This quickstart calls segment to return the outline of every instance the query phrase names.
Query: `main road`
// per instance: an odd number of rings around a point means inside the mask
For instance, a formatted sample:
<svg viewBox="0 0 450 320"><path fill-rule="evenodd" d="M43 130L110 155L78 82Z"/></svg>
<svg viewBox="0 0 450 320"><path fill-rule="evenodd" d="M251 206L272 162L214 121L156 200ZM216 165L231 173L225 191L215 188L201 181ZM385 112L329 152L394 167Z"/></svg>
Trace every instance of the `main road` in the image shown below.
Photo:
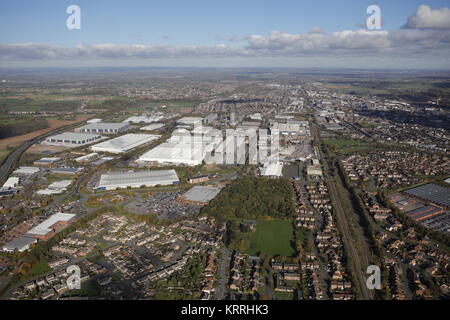
<svg viewBox="0 0 450 320"><path fill-rule="evenodd" d="M84 120L79 122L68 125L62 126L45 133L25 142L21 145L12 151L5 159L2 164L0 168L0 183L2 183L6 180L10 173L14 164L21 156L24 152L34 144L48 137L62 132L68 130L72 129L80 125Z"/></svg>

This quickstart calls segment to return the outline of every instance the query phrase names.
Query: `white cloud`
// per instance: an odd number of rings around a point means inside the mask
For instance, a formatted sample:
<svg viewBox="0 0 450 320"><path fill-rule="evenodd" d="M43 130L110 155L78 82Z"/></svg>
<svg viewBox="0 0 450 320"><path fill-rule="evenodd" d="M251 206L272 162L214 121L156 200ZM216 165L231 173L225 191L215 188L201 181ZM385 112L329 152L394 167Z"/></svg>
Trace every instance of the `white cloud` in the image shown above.
<svg viewBox="0 0 450 320"><path fill-rule="evenodd" d="M319 27L315 27L304 33L295 34L278 31L273 31L265 35L253 34L241 39L235 37L227 38L216 35L216 39L225 42L214 46L193 46L146 45L138 44L132 45L112 44L78 45L72 48L32 43L0 44L0 61L49 60L88 60L127 59L135 61L145 59L185 59L200 58L204 59L227 58L308 57L331 57L335 59L350 57L359 58L404 58L441 59L450 58L450 10L446 8L432 10L427 6L420 6L415 14L409 17L407 27L399 30L377 30L369 31L365 29L339 31L327 34ZM227 46L226 42L235 42ZM236 45L242 41L242 46Z"/></svg>
<svg viewBox="0 0 450 320"><path fill-rule="evenodd" d="M414 29L427 29L446 30L450 30L450 8L445 7L438 9L432 10L429 6L425 5L420 5L415 14L411 15L408 19L407 24L403 27Z"/></svg>

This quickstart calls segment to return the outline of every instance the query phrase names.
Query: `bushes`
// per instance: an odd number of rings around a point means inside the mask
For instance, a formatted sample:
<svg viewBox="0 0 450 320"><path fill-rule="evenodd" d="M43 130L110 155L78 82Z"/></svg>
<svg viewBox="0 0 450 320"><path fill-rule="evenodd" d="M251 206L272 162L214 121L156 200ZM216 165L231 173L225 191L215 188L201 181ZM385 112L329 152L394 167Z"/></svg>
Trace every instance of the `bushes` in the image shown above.
<svg viewBox="0 0 450 320"><path fill-rule="evenodd" d="M22 121L14 123L1 125L0 128L0 139L2 139L10 137L23 135L32 132L39 130L45 129L49 127L47 120L43 119L34 119L31 121Z"/></svg>

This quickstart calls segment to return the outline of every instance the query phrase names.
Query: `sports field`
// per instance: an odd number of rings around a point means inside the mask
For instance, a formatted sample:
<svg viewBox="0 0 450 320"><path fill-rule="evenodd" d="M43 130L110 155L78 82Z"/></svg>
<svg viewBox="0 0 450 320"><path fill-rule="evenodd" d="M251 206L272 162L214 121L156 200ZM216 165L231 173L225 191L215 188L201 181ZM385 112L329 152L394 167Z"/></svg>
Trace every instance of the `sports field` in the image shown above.
<svg viewBox="0 0 450 320"><path fill-rule="evenodd" d="M293 229L292 222L288 220L258 220L255 232L251 235L250 244L248 251L249 255L257 255L260 253L264 253L270 256L274 256L278 255L285 256L291 256L294 254L294 250L291 245L291 241L293 236Z"/></svg>

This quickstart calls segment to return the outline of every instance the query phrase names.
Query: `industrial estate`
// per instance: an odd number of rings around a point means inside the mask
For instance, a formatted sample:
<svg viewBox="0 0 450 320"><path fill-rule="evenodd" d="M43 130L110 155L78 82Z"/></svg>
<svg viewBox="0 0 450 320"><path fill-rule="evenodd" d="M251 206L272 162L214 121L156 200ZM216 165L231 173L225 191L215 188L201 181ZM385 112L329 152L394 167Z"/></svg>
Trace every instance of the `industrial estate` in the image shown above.
<svg viewBox="0 0 450 320"><path fill-rule="evenodd" d="M119 81L108 85L118 96L91 95L85 86L67 82L81 96L80 105L72 110L19 112L4 102L6 118L42 119L61 117L77 120L40 135L20 153L9 153L3 159L0 216L1 237L0 286L2 299L195 299L270 300L445 299L449 297L450 165L449 157L448 108L430 100L424 105L413 100L347 93L328 84L337 79L345 81L348 75L312 76L290 74L284 78L273 72L266 81L242 71L242 80L232 82L227 74L215 82L199 81L192 85L180 70L181 77L169 84L175 89L167 91L163 72L159 85L142 89L148 83L143 80L140 90ZM380 269L380 285L378 289L367 288L367 269L370 265ZM1 90L25 96L28 91L11 76ZM80 287L73 289L68 282L72 265L80 269ZM54 92L61 85L47 80ZM49 89L40 89L44 98Z"/></svg>
<svg viewBox="0 0 450 320"><path fill-rule="evenodd" d="M24 309L16 306L39 301L29 308L33 315L50 313L60 316L69 310L86 313L83 307L65 305L84 300L109 300L97 310L135 312L117 300L147 300L139 303L146 312L170 319L244 317L270 318L304 316L304 305L314 308L314 316L328 309L332 314L358 314L358 316L382 313L391 315L383 306L422 306L418 301L450 300L450 9L444 0L429 0L425 6L416 1L374 1L366 9L364 1L80 1L67 7L66 1L2 1L0 25L5 29L0 37L0 306L9 304L16 314ZM353 306L371 301L362 315ZM413 301L410 304L380 301Z"/></svg>

